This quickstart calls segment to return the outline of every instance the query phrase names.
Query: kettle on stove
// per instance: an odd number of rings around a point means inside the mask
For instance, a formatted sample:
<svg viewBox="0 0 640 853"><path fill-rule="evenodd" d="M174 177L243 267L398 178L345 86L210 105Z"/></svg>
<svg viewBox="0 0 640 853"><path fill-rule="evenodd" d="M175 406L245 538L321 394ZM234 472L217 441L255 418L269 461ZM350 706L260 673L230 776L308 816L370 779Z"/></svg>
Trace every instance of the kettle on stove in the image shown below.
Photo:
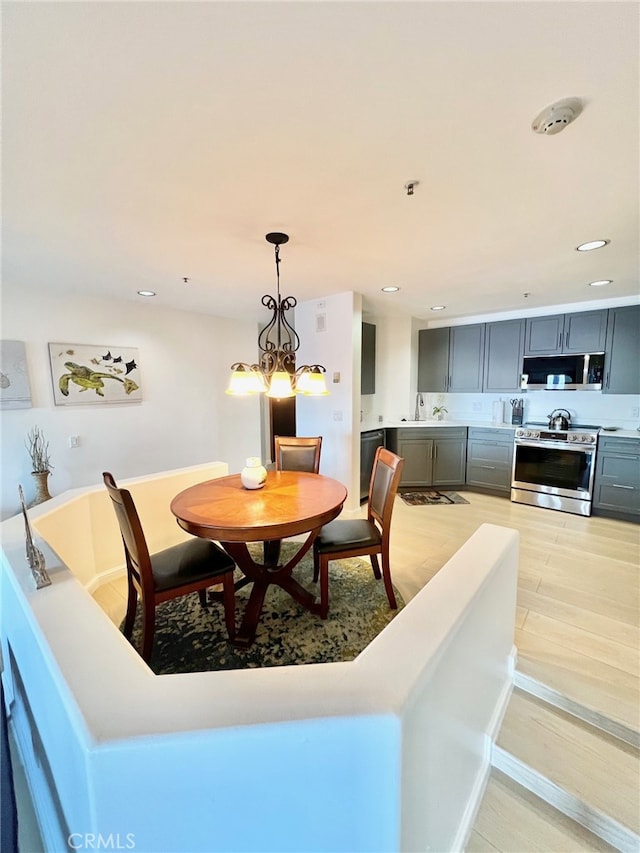
<svg viewBox="0 0 640 853"><path fill-rule="evenodd" d="M547 416L549 419L549 430L566 430L570 429L571 423L571 415L569 411L565 409L557 409L552 411L552 413ZM562 413L566 413L566 418Z"/></svg>

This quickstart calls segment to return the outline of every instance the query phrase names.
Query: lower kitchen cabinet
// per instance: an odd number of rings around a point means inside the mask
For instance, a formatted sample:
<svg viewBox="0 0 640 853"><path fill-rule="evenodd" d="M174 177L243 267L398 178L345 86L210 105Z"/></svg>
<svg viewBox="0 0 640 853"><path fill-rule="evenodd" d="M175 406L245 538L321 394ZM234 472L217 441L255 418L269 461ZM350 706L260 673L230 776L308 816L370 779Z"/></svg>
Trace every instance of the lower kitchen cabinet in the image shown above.
<svg viewBox="0 0 640 853"><path fill-rule="evenodd" d="M465 472L467 427L444 427L440 428L413 428L388 430L387 443L391 449L405 460L400 487L422 487L427 486L450 487L463 485L465 481Z"/></svg>
<svg viewBox="0 0 640 853"><path fill-rule="evenodd" d="M597 449L593 507L596 513L629 520L640 520L640 438L618 438L611 436L600 436Z"/></svg>
<svg viewBox="0 0 640 853"><path fill-rule="evenodd" d="M466 482L468 486L500 493L509 494L511 486L513 453L514 445L514 430L491 428L470 427L468 431L466 474Z"/></svg>

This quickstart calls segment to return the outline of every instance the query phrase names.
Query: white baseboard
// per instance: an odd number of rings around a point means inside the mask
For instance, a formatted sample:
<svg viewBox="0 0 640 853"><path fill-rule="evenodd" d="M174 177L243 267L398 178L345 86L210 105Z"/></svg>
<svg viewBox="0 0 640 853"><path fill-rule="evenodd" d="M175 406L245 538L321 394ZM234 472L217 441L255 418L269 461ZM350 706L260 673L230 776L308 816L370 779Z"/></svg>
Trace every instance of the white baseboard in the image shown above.
<svg viewBox="0 0 640 853"><path fill-rule="evenodd" d="M126 576L126 568L123 566L113 568L94 576L90 582L84 587L89 594L92 594L102 585L109 582L120 579L121 577Z"/></svg>
<svg viewBox="0 0 640 853"><path fill-rule="evenodd" d="M513 674L517 652L514 645L509 657L508 678L505 682L499 696L490 719L484 736L482 760L460 821L458 829L452 845L451 851L463 851L476 821L478 812L483 799L490 776L492 765L494 746L513 691Z"/></svg>

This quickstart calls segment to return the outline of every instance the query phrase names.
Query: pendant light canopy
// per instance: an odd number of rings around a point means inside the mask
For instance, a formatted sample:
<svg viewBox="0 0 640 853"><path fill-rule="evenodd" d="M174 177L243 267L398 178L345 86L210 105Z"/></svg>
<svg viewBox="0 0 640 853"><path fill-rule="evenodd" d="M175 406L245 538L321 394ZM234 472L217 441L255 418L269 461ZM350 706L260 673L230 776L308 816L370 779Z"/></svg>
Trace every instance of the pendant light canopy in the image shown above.
<svg viewBox="0 0 640 853"><path fill-rule="evenodd" d="M271 320L258 336L259 364L235 363L231 366L232 373L226 394L244 396L261 393L273 398L293 397L296 393L308 396L328 396L324 375L326 371L322 365L302 365L296 369L295 358L300 345L300 339L285 313L296 306L297 302L292 295L281 299L280 292L279 267L280 263L279 248L290 239L286 234L275 232L266 235L266 240L274 245L277 283L277 296L266 295L262 296L262 304L273 312Z"/></svg>

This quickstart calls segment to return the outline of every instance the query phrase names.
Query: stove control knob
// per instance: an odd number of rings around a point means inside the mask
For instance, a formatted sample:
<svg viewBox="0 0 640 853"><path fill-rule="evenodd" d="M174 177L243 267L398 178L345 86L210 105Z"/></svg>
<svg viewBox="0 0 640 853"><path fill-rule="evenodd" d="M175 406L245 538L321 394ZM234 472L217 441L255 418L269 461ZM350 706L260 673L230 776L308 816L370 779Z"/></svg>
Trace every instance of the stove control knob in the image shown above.
<svg viewBox="0 0 640 853"><path fill-rule="evenodd" d="M570 442L573 441L573 442L578 441L581 437L580 438L577 434L571 433L568 436L568 438Z"/></svg>

